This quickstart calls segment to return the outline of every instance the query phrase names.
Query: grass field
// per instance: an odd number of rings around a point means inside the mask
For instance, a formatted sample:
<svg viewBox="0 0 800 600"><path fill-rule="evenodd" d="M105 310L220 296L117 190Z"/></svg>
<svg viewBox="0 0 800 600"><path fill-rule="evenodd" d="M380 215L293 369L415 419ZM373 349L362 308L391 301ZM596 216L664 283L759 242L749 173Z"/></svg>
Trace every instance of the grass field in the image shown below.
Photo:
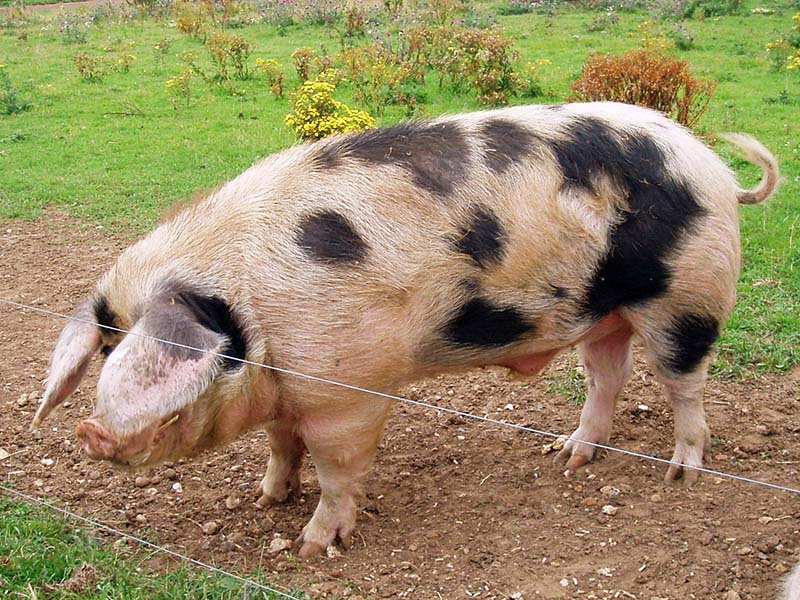
<svg viewBox="0 0 800 600"><path fill-rule="evenodd" d="M38 219L45 207L56 206L89 223L145 231L166 207L200 189L211 188L241 172L260 157L293 144L296 138L282 120L290 108L290 97L274 98L259 75L218 86L195 82L188 103L172 104L165 83L186 68L180 57L185 51L197 51L202 69L213 70L202 39L179 32L171 17L144 17L128 12L97 8L85 13L17 18L0 12L0 67L28 110L0 117L0 218ZM700 133L741 131L753 134L777 154L786 180L778 194L766 205L742 208L743 267L737 308L720 341L714 369L717 376L740 377L764 371L790 371L800 360L800 75L773 69L765 45L790 29L797 6L788 1L768 3L775 9L767 15L750 12L759 4L749 0L739 14L686 22L696 41L689 50L669 49L670 54L690 61L696 75L720 82L700 126ZM145 558L111 550L106 543L38 511L0 499L0 572L0 588L31 598L49 588L48 597L190 597L215 598L242 597L242 591L230 583L185 569L153 576ZM651 21L652 31L671 30L671 23L652 22L646 10L618 11L618 21L597 32L588 27L602 12L558 6L555 14L496 15L497 4L475 3L470 18L493 20L514 41L522 62L548 59L539 71L544 92L538 98L514 98L514 102L562 102L589 52L618 52L640 46L642 22ZM251 67L256 57L277 59L285 67L288 91L300 83L290 66L293 50L305 46L333 56L340 50L341 19L333 26L301 20L292 24L244 23L234 30L254 45ZM417 115L436 115L480 108L474 94L439 89L429 77ZM94 564L114 586L93 596L71 594L63 585L82 562ZM135 56L127 72L111 71L93 82L80 78L73 58L82 52L113 65L123 53ZM718 149L736 168L744 185L751 185L759 178L758 170ZM391 123L404 117L405 110L391 105L378 122ZM354 106L353 91L345 81L336 97ZM159 54L154 47L162 39L170 41L167 51ZM397 27L384 18L379 29Z"/></svg>
<svg viewBox="0 0 800 600"><path fill-rule="evenodd" d="M215 574L174 562L164 562L164 555L136 550L126 543L111 544L114 540L100 531L87 531L74 522L55 517L47 510L9 501L0 495L0 598L54 598L96 600L115 599L142 599L193 598L211 600L224 600L247 597L253 600L270 600L287 597L269 593L222 575ZM289 592L288 597L302 598L302 592ZM256 572L251 577L259 578Z"/></svg>

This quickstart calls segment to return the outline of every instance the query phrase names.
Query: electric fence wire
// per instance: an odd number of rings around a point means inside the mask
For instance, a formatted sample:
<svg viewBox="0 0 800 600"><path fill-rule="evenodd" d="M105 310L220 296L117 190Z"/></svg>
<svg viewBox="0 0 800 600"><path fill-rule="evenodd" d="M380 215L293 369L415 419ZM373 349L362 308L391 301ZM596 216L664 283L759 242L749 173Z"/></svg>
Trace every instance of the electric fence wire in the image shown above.
<svg viewBox="0 0 800 600"><path fill-rule="evenodd" d="M320 377L244 359L217 352L163 339L102 324L89 320L13 301L0 297L0 303L22 309L60 318L90 324L108 330L129 335L133 335L146 339L190 350L212 354L220 358L271 370L280 373L380 397L394 401L431 409L469 419L522 431L553 439L561 439L565 441L573 441L599 449L618 453L636 458L697 471L711 475L765 487L794 494L800 494L800 489L698 466L687 465L652 455L620 448L606 444L584 441L544 430L500 420L426 402L372 390Z"/></svg>

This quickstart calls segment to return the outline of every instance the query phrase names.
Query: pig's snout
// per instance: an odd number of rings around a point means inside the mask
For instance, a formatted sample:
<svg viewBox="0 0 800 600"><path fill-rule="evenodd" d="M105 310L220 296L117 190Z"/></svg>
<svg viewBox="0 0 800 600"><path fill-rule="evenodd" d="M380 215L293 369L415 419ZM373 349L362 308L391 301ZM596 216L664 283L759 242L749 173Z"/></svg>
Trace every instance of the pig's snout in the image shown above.
<svg viewBox="0 0 800 600"><path fill-rule="evenodd" d="M119 446L119 441L108 429L95 419L89 419L80 423L76 429L76 434L84 451L90 458L100 460L110 460L114 457Z"/></svg>

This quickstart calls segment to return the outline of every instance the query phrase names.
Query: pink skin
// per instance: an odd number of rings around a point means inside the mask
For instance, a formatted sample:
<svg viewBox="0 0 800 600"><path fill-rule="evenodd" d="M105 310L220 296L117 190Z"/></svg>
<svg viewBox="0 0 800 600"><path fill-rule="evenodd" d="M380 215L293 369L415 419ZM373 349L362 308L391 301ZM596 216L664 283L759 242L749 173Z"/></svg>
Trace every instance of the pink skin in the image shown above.
<svg viewBox="0 0 800 600"><path fill-rule="evenodd" d="M92 418L78 424L76 431L76 435L84 452L91 458L97 460L110 460L114 457L119 446L119 440L109 432L107 428L98 421Z"/></svg>
<svg viewBox="0 0 800 600"><path fill-rule="evenodd" d="M151 427L130 437L121 439L113 434L109 429L96 418L91 418L77 425L76 433L82 448L90 458L98 460L107 460L119 465L131 467L137 467L142 466L151 459L152 451L148 452L148 448L155 448L154 439L155 428Z"/></svg>

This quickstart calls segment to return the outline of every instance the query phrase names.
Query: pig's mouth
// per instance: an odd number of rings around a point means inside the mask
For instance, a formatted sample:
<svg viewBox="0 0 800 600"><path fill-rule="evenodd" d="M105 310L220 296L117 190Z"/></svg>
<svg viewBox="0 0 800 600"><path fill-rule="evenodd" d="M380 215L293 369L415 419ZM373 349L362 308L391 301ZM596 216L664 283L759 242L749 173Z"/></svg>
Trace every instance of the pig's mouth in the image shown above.
<svg viewBox="0 0 800 600"><path fill-rule="evenodd" d="M91 459L108 461L125 468L135 469L168 459L180 442L175 425L186 418L182 411L177 411L156 425L152 425L130 436L121 437L113 433L99 418L93 417L77 425L76 434L84 451Z"/></svg>

